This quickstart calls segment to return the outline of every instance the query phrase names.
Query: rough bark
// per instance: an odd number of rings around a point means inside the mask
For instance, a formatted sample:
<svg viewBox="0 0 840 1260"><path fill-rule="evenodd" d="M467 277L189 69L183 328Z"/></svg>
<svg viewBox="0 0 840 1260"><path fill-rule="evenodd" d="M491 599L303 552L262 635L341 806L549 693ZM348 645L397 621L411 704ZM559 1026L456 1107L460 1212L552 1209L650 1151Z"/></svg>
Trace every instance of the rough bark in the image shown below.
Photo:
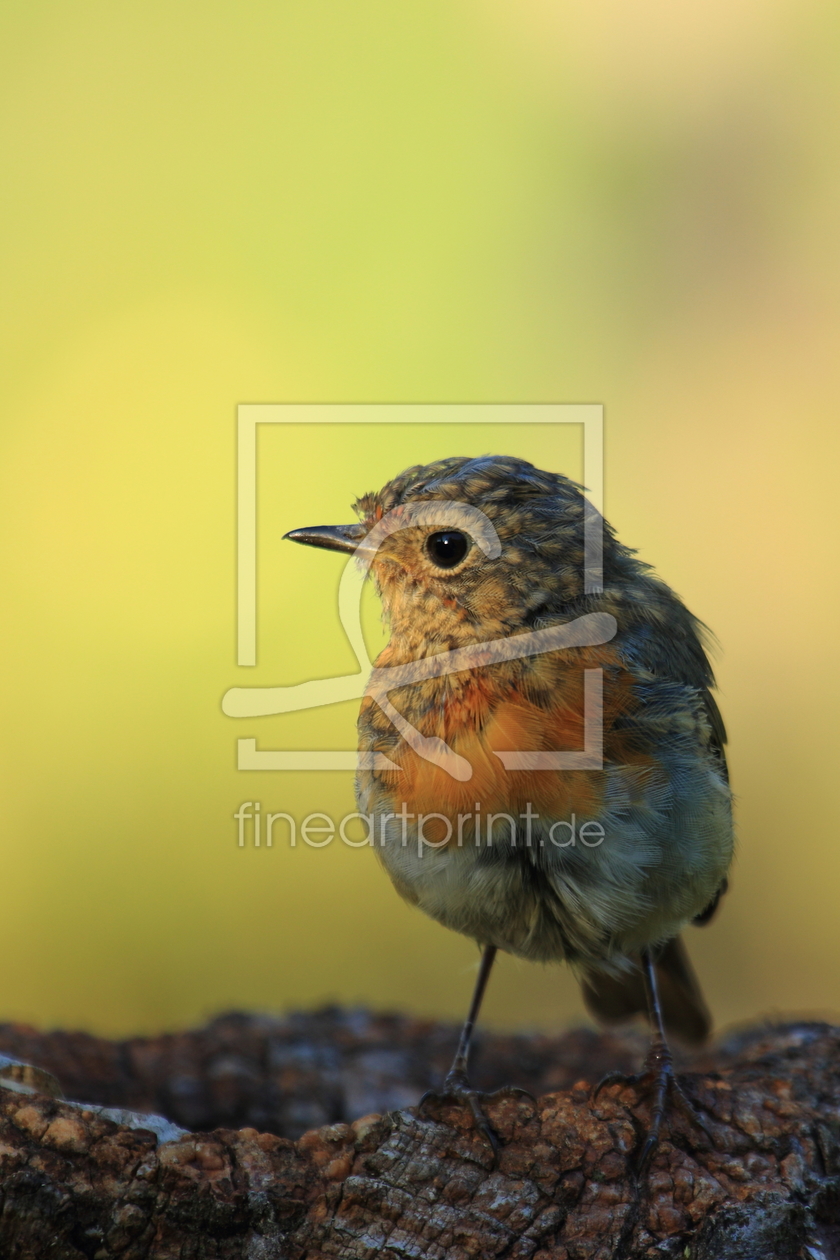
<svg viewBox="0 0 840 1260"><path fill-rule="evenodd" d="M537 1260L594 1260L689 1256L697 1260L820 1260L840 1256L840 1031L821 1024L755 1029L688 1065L682 1079L710 1134L672 1108L668 1131L641 1183L632 1174L632 1158L649 1119L649 1099L640 1083L611 1084L592 1103L587 1085L605 1069L630 1066L640 1038L579 1033L560 1038L484 1038L478 1073L482 1084L499 1084L499 1075L540 1088L552 1071L563 1079L533 1104L504 1098L486 1109L504 1144L495 1169L490 1149L459 1106L434 1103L422 1118L409 1107L309 1130L296 1141L251 1127L168 1135L116 1123L92 1107L73 1106L0 1076L0 1255L5 1260L160 1259L372 1257L403 1258L532 1257ZM258 1106L281 1117L284 1082L299 1100L305 1076L313 1103L339 1110L364 1094L392 1101L398 1085L408 1094L428 1083L430 1068L450 1052L453 1030L414 1021L327 1012L284 1022L233 1016L197 1033L120 1044L11 1027L0 1028L0 1052L28 1059L61 1077L66 1091L105 1105L161 1108L161 1100L187 1097L212 1118ZM277 1097L258 1103L259 1084ZM334 1054L325 1067L319 1052L329 1044ZM194 1082L178 1095L177 1080Z"/></svg>

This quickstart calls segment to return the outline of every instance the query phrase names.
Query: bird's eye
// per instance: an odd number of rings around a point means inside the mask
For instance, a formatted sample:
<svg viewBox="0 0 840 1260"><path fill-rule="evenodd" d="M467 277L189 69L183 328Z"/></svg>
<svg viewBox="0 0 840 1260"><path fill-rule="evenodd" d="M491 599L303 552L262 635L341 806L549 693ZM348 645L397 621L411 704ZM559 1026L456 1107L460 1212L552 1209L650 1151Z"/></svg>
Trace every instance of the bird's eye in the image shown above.
<svg viewBox="0 0 840 1260"><path fill-rule="evenodd" d="M432 533L428 538L426 544L427 551L431 559L436 566L446 569L455 567L467 554L469 543L467 536L459 531L449 530Z"/></svg>

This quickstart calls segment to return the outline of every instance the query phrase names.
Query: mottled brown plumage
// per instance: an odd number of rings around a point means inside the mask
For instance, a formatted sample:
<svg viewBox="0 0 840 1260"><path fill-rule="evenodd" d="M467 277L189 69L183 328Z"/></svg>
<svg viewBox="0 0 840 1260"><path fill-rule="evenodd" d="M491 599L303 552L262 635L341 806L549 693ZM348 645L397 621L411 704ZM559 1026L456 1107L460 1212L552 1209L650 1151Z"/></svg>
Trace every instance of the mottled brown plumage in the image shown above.
<svg viewBox="0 0 840 1260"><path fill-rule="evenodd" d="M683 949L673 942L685 924L703 915L723 887L732 852L731 804L723 748L725 733L712 693L713 677L703 645L703 629L676 595L603 524L602 588L588 592L584 540L585 500L576 483L509 456L454 459L412 468L355 504L362 528L346 532L346 550L369 538L373 574L392 633L376 667L400 666L448 652L578 624L593 613L615 630L601 642L491 661L392 688L385 704L374 688L363 702L359 720L359 749L382 754L399 769L361 768L357 777L358 808L372 818L378 852L400 894L445 925L471 936L490 952L500 948L537 961L568 961L580 973L590 1008L607 1020L643 1009L646 979L653 986L658 965L667 1022L691 1041L708 1030L708 1014ZM532 767L536 756L584 747L585 679L601 671L603 752L602 763L562 770ZM603 832L600 843L563 842L586 826ZM508 770L500 753L530 754L524 765ZM474 520L486 520L493 547L477 537ZM468 768L459 777L440 747Z"/></svg>

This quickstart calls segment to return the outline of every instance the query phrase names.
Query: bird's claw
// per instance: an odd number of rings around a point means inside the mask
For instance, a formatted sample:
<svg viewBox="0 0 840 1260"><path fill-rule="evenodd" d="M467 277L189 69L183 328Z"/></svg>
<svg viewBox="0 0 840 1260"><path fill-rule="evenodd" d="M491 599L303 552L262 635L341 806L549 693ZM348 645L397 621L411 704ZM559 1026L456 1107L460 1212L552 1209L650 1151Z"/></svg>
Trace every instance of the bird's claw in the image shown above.
<svg viewBox="0 0 840 1260"><path fill-rule="evenodd" d="M451 1071L447 1076L441 1090L430 1090L425 1092L418 1103L418 1114L422 1113L428 1103L456 1102L466 1106L470 1111L476 1130L482 1134L492 1148L494 1167L498 1161L500 1149L500 1139L485 1115L482 1104L513 1096L527 1099L537 1106L536 1100L530 1092L518 1086L504 1086L494 1091L488 1092L478 1090L472 1087L466 1074Z"/></svg>
<svg viewBox="0 0 840 1260"><path fill-rule="evenodd" d="M505 1098L513 1098L524 1099L531 1103L536 1110L538 1106L537 1100L531 1092L523 1087L512 1085L504 1085L495 1090L481 1095L489 1101Z"/></svg>
<svg viewBox="0 0 840 1260"><path fill-rule="evenodd" d="M666 1119L668 1103L676 1104L690 1123L701 1129L714 1148L715 1144L714 1136L692 1101L685 1092L674 1070L670 1055L654 1048L645 1064L646 1070L642 1079L651 1080L654 1093L651 1120L647 1135L637 1158L635 1168L638 1178L643 1175L658 1144L663 1124Z"/></svg>
<svg viewBox="0 0 840 1260"><path fill-rule="evenodd" d="M591 1089L589 1097L590 1105L594 1107L597 1103L598 1097L603 1090L614 1084L621 1084L625 1086L637 1086L646 1078L646 1073L625 1074L619 1071L613 1071L603 1076Z"/></svg>

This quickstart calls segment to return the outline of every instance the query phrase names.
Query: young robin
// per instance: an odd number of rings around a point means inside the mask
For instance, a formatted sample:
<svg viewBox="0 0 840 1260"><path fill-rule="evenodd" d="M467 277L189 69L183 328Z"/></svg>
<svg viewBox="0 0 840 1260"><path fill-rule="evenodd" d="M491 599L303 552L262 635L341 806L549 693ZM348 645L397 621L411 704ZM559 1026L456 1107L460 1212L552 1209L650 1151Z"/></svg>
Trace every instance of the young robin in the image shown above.
<svg viewBox="0 0 840 1260"><path fill-rule="evenodd" d="M643 1168L658 1140L671 1090L681 1099L666 1040L666 1028L691 1043L704 1040L711 1021L679 935L687 922L708 922L724 889L734 845L722 719L712 693L714 678L703 645L703 628L670 588L617 539L571 480L512 457L453 458L410 468L356 504L358 525L299 529L286 536L295 541L355 553L372 572L391 628L390 641L379 658L359 716L358 808L369 817L372 841L399 893L439 922L476 940L483 950L476 988L444 1094L467 1103L481 1132L496 1142L467 1074L471 1035L497 949L540 962L567 961L578 973L589 1009L607 1023L645 1012L651 1021L652 1122L638 1161ZM588 543L593 525L604 537L600 564Z"/></svg>

